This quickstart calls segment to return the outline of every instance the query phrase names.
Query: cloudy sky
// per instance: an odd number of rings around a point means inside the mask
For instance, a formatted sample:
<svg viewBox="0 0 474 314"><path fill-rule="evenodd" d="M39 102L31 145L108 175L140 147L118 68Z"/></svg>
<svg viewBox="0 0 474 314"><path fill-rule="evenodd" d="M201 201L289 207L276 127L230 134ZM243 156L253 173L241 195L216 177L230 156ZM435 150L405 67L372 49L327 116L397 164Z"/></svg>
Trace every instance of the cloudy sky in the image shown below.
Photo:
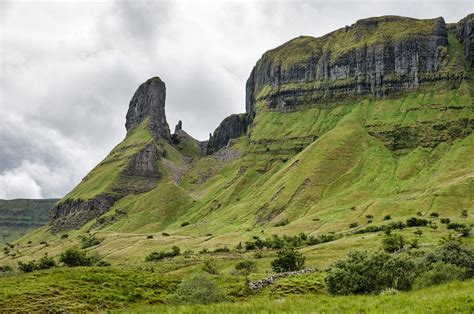
<svg viewBox="0 0 474 314"><path fill-rule="evenodd" d="M230 114L244 111L245 83L253 65L265 51L299 35L319 36L365 17L393 14L424 18L443 16L447 22L457 21L474 10L472 0L385 1L381 0L266 1L68 1L10 1L0 0L0 198L40 198L61 197L77 184L125 135L124 123L129 100L140 83L153 76L160 76L167 84L166 114L171 128L181 119L185 130L199 139L206 139L223 118Z"/></svg>

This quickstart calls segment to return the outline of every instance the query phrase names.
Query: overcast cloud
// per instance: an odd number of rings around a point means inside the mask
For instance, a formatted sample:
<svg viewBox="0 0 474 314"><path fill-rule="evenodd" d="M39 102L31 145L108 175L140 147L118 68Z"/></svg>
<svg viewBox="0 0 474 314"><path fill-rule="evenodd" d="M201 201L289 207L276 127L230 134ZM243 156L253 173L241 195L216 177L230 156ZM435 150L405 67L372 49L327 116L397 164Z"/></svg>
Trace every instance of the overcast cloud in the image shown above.
<svg viewBox="0 0 474 314"><path fill-rule="evenodd" d="M167 84L166 114L171 128L181 119L185 130L198 139L205 140L223 118L230 114L244 111L245 82L254 64L264 52L300 35L320 36L366 17L391 14L425 18L443 16L447 22L457 21L474 10L472 0L384 1L380 0L312 1L168 1L2 1L0 5L0 198L38 198L61 197L74 187L125 135L124 123L129 101L139 84L153 76L160 76Z"/></svg>

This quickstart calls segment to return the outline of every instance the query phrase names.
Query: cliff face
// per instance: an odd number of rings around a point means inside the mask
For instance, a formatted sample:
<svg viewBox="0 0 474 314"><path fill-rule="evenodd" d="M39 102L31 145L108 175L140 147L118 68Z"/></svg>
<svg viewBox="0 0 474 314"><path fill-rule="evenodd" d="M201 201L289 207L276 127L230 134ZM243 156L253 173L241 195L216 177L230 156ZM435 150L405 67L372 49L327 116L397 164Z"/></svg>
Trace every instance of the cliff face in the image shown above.
<svg viewBox="0 0 474 314"><path fill-rule="evenodd" d="M148 80L144 83L140 85L130 102L129 108L127 113L125 126L128 132L129 131L137 126L147 118L148 118L148 127L156 139L161 138L168 140L170 140L170 130L166 119L165 110L166 87L164 82L159 77L155 77Z"/></svg>
<svg viewBox="0 0 474 314"><path fill-rule="evenodd" d="M459 82L465 76L462 67L451 64L447 57L448 35L444 19L422 20L392 16L387 16L361 20L352 25L319 38L307 37L298 37L264 54L254 68L247 82L246 110L253 119L257 107L267 108L288 109L302 105L314 105L350 96L368 94L380 97L395 92L412 90L424 83L440 80L451 80Z"/></svg>
<svg viewBox="0 0 474 314"><path fill-rule="evenodd" d="M474 14L471 14L464 18L455 25L455 29L456 35L459 40L463 45L464 55L466 59L470 64L471 67L474 67Z"/></svg>
<svg viewBox="0 0 474 314"><path fill-rule="evenodd" d="M223 120L221 123L211 135L207 144L207 154L212 154L228 144L229 140L239 137L246 133L248 123L248 119L246 114L233 114Z"/></svg>

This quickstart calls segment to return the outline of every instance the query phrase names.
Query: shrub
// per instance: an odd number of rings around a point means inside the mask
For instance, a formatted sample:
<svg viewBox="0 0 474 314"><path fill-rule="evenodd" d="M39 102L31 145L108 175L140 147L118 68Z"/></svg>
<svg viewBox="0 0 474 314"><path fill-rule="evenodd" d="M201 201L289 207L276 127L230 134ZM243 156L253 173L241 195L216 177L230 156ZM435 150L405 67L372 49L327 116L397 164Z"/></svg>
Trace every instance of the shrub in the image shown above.
<svg viewBox="0 0 474 314"><path fill-rule="evenodd" d="M100 239L94 236L84 236L82 237L81 238L81 248L84 249L97 245L101 243L103 239Z"/></svg>
<svg viewBox="0 0 474 314"><path fill-rule="evenodd" d="M442 224L449 224L450 223L450 219L448 218L443 218L440 220Z"/></svg>
<svg viewBox="0 0 474 314"><path fill-rule="evenodd" d="M398 256L394 256L381 252L371 255L366 252L349 252L347 259L337 261L328 268L325 280L329 293L338 295L357 294L378 293L387 289L409 290L416 276L415 265L412 261Z"/></svg>
<svg viewBox="0 0 474 314"><path fill-rule="evenodd" d="M202 270L212 275L216 275L220 274L220 272L215 262L214 261L209 259L210 260L206 260L203 265Z"/></svg>
<svg viewBox="0 0 474 314"><path fill-rule="evenodd" d="M34 260L27 262L24 263L20 261L18 261L18 266L20 270L26 273L34 271L36 268L36 264Z"/></svg>
<svg viewBox="0 0 474 314"><path fill-rule="evenodd" d="M66 239L70 236L67 234L62 234L61 237L61 239Z"/></svg>
<svg viewBox="0 0 474 314"><path fill-rule="evenodd" d="M467 218L468 216L468 211L466 210L462 210L461 213L461 217L463 218Z"/></svg>
<svg viewBox="0 0 474 314"><path fill-rule="evenodd" d="M93 258L87 256L87 253L76 248L69 248L62 252L60 256L59 261L69 267L84 266L90 266L94 263Z"/></svg>
<svg viewBox="0 0 474 314"><path fill-rule="evenodd" d="M450 223L448 224L447 225L447 229L452 229L459 233L461 236L466 237L468 236L471 230L471 227L461 223Z"/></svg>
<svg viewBox="0 0 474 314"><path fill-rule="evenodd" d="M439 216L440 215L436 212L432 212L430 215L430 217L434 218L438 218Z"/></svg>
<svg viewBox="0 0 474 314"><path fill-rule="evenodd" d="M409 227L426 226L428 225L428 220L424 219L416 218L417 217L412 217L408 219L407 218L406 225Z"/></svg>
<svg viewBox="0 0 474 314"><path fill-rule="evenodd" d="M419 229L418 229L414 231L414 234L420 237L421 237L421 236L423 233L423 231Z"/></svg>
<svg viewBox="0 0 474 314"><path fill-rule="evenodd" d="M153 239L154 238L153 235L149 235L148 234L147 239Z"/></svg>
<svg viewBox="0 0 474 314"><path fill-rule="evenodd" d="M289 223L288 219L283 219L285 220L280 221L274 224L276 225L273 226L278 227L284 226L289 224Z"/></svg>
<svg viewBox="0 0 474 314"><path fill-rule="evenodd" d="M11 266L7 265L2 265L4 266L0 266L0 273L2 273L11 272L13 270Z"/></svg>
<svg viewBox="0 0 474 314"><path fill-rule="evenodd" d="M391 215L385 215L384 218L384 220L390 220L391 219Z"/></svg>
<svg viewBox="0 0 474 314"><path fill-rule="evenodd" d="M273 260L271 264L273 271L277 273L291 271L296 271L302 269L304 265L305 258L300 252L296 251L292 248L288 249L281 250L277 252L277 259Z"/></svg>
<svg viewBox="0 0 474 314"><path fill-rule="evenodd" d="M452 264L441 262L437 262L430 265L429 270L427 270L417 277L414 283L414 287L419 289L430 286L444 283L456 280L463 280L467 275L467 269L462 267L457 266Z"/></svg>
<svg viewBox="0 0 474 314"><path fill-rule="evenodd" d="M41 240L40 245L43 245L48 246L48 245L47 241L42 241ZM13 246L10 247L13 248Z"/></svg>
<svg viewBox="0 0 474 314"><path fill-rule="evenodd" d="M442 262L465 268L467 270L466 275L469 278L474 277L474 250L471 248L467 248L463 247L459 241L450 241L445 243L439 248L438 248L434 254L431 254L426 257L427 263L431 264L437 262Z"/></svg>
<svg viewBox="0 0 474 314"><path fill-rule="evenodd" d="M189 222L183 222L181 225L181 227L184 227L190 224Z"/></svg>
<svg viewBox="0 0 474 314"><path fill-rule="evenodd" d="M359 225L358 224L357 222L354 222L350 224L349 227L350 228L355 228Z"/></svg>
<svg viewBox="0 0 474 314"><path fill-rule="evenodd" d="M48 257L46 253L38 262L36 269L47 269L52 268L56 266L56 263L53 258Z"/></svg>
<svg viewBox="0 0 474 314"><path fill-rule="evenodd" d="M223 293L219 288L208 276L201 274L197 274L193 276L184 280L178 285L174 298L175 302L180 303L187 303L208 304L223 301Z"/></svg>
<svg viewBox="0 0 474 314"><path fill-rule="evenodd" d="M165 251L157 252L153 252L148 255L145 259L145 261L149 262L151 261L155 261L163 259L167 257L174 257L180 255L180 248L176 246L174 246L170 249L172 250L167 252Z"/></svg>
<svg viewBox="0 0 474 314"><path fill-rule="evenodd" d="M235 267L236 270L241 274L245 276L247 276L251 273L255 271L256 267L256 263L252 261L240 261Z"/></svg>
<svg viewBox="0 0 474 314"><path fill-rule="evenodd" d="M168 237L171 235L168 233L164 232L163 231L162 236Z"/></svg>
<svg viewBox="0 0 474 314"><path fill-rule="evenodd" d="M400 235L396 234L392 234L390 235L386 235L382 241L384 251L389 253L393 253L398 251L402 249L404 247L405 243L404 238Z"/></svg>
<svg viewBox="0 0 474 314"><path fill-rule="evenodd" d="M213 249L215 250L212 252L217 253L226 253L230 252L230 250L227 246L223 246L225 247Z"/></svg>
<svg viewBox="0 0 474 314"><path fill-rule="evenodd" d="M373 219L374 216L372 215L366 215L365 217L368 219Z"/></svg>

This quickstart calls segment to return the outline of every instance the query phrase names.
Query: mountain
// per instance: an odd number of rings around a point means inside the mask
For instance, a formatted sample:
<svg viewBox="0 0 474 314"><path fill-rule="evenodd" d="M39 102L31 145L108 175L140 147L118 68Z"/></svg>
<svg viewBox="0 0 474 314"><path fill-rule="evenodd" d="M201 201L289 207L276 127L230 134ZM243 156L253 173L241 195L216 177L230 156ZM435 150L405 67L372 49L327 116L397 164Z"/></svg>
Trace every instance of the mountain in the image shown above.
<svg viewBox="0 0 474 314"><path fill-rule="evenodd" d="M350 224L364 226L368 224L366 217L374 217L369 221L380 225L387 214L396 219L405 219L414 215L428 216L432 213L455 218L474 209L474 177L473 96L473 14L456 23L447 25L442 17L423 20L396 16L387 16L364 19L321 37L301 36L265 53L252 70L246 85L246 112L229 116L215 129L208 141L200 142L187 133L180 121L172 134L165 115L166 85L160 78L154 77L141 84L131 99L126 119L127 135L123 141L53 208L50 223L19 242L50 240L50 250L58 250L65 244L86 233L96 233L105 239L98 251L106 254L111 261L129 262L139 252L144 253L175 243L191 248L215 247L235 244L262 233L292 234L302 231L315 235L331 232L346 233ZM149 244L142 234L153 234L161 240ZM67 241L59 237L65 233L72 235Z"/></svg>
<svg viewBox="0 0 474 314"><path fill-rule="evenodd" d="M16 199L14 200L0 200L0 244L10 243L31 231L44 225L49 222L49 212L54 206L54 204L60 199Z"/></svg>
<svg viewBox="0 0 474 314"><path fill-rule="evenodd" d="M166 87L162 79L154 76L140 85L131 99L126 118L127 136L69 193L52 207L49 223L23 236L0 252L0 307L8 312L81 312L125 308L125 312L209 312L213 310L233 312L274 311L305 312L309 309L339 309L343 312L377 311L426 313L433 310L469 312L472 298L474 202L474 62L473 13L457 23L446 24L443 18L421 20L396 16L367 18L318 38L306 36L296 38L263 54L252 70L246 84L245 112L226 117L206 141L198 141L188 134L181 120L172 132L165 115ZM306 271L269 275L283 260L300 255ZM179 297L205 303L222 293L228 302L215 305L175 307ZM463 278L472 278L410 292L397 292ZM334 297L326 295L347 293L371 293L371 296ZM247 264L249 272L243 274L241 266ZM213 275L202 278L203 271Z"/></svg>

